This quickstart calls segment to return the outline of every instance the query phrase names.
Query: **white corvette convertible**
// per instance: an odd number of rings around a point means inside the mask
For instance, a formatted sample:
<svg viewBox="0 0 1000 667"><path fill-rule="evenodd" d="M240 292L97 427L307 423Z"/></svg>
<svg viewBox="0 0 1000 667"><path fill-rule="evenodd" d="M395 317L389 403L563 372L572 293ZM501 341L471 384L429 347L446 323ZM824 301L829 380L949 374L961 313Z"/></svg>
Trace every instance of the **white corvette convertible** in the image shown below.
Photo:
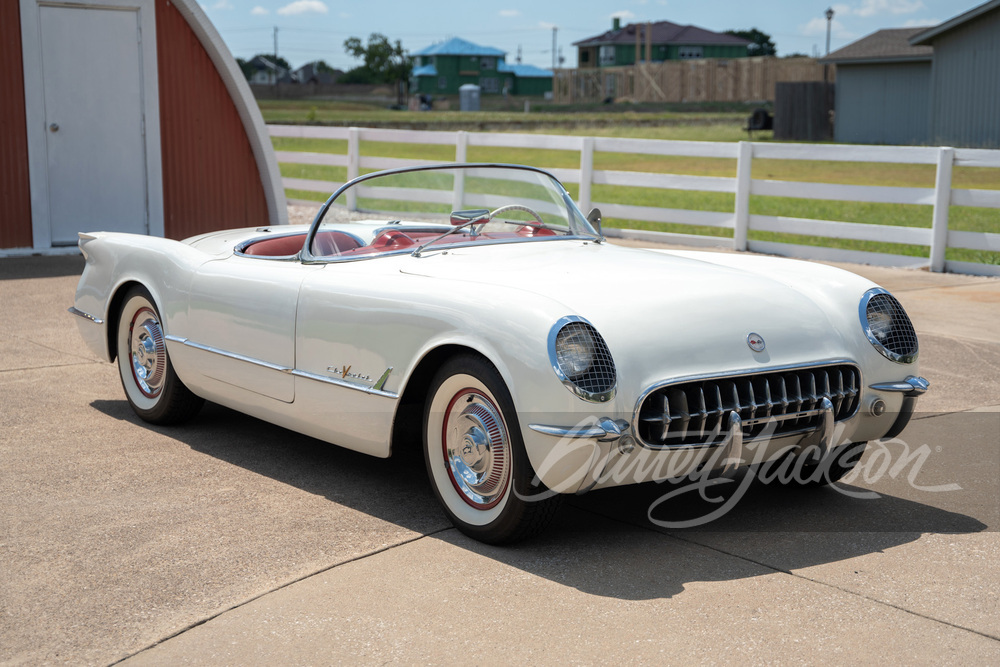
<svg viewBox="0 0 1000 667"><path fill-rule="evenodd" d="M728 473L737 467L792 463L795 484L832 483L850 471L869 440L899 434L929 383L917 375L917 340L910 321L895 297L864 278L823 265L742 254L653 251L612 246L601 236L599 211L584 217L555 177L534 168L501 165L441 165L367 174L338 189L310 226L228 230L179 241L116 233L81 233L79 245L87 260L73 307L82 335L97 355L117 363L127 399L141 419L162 425L192 418L206 399L325 441L380 457L421 440L430 483L453 524L476 539L498 543L525 538L546 525L560 496L605 486Z"/></svg>

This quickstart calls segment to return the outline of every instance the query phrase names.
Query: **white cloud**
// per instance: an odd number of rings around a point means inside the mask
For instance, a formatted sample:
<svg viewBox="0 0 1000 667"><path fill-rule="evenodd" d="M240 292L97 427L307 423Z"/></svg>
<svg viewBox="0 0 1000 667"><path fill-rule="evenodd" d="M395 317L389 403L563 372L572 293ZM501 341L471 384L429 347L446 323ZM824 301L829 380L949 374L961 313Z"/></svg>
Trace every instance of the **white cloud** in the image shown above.
<svg viewBox="0 0 1000 667"><path fill-rule="evenodd" d="M256 6L249 12L253 15L265 15L269 14L269 10L260 6Z"/></svg>
<svg viewBox="0 0 1000 667"><path fill-rule="evenodd" d="M277 13L283 15L294 15L306 13L320 13L324 14L329 11L325 3L319 0L297 0L277 10Z"/></svg>
<svg viewBox="0 0 1000 667"><path fill-rule="evenodd" d="M926 27L939 25L942 21L938 19L910 19L904 23L904 27Z"/></svg>
<svg viewBox="0 0 1000 667"><path fill-rule="evenodd" d="M230 0L219 0L213 5L213 9L226 10L230 10L235 8L235 7Z"/></svg>
<svg viewBox="0 0 1000 667"><path fill-rule="evenodd" d="M922 0L863 0L860 6L856 9L846 8L846 13L851 13L858 16L867 17L883 14L901 15L913 13L925 8L925 6Z"/></svg>
<svg viewBox="0 0 1000 667"><path fill-rule="evenodd" d="M540 21L538 24L541 29L550 30L554 28L557 28L557 24L552 23L543 21Z"/></svg>
<svg viewBox="0 0 1000 667"><path fill-rule="evenodd" d="M610 14L609 18L617 18L625 20L635 19L635 14L628 10L620 10Z"/></svg>
<svg viewBox="0 0 1000 667"><path fill-rule="evenodd" d="M512 18L517 17L521 15L520 11L516 9L503 9L498 12L499 16L507 18Z"/></svg>

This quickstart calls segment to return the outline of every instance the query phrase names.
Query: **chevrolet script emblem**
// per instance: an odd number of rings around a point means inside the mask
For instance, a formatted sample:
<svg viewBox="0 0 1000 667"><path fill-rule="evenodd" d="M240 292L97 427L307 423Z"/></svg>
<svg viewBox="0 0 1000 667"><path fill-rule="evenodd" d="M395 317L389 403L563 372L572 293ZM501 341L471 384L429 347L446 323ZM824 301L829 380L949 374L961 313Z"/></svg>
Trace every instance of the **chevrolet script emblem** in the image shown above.
<svg viewBox="0 0 1000 667"><path fill-rule="evenodd" d="M765 348L765 341L758 333L750 333L747 337L747 343L751 350L755 352L762 352Z"/></svg>

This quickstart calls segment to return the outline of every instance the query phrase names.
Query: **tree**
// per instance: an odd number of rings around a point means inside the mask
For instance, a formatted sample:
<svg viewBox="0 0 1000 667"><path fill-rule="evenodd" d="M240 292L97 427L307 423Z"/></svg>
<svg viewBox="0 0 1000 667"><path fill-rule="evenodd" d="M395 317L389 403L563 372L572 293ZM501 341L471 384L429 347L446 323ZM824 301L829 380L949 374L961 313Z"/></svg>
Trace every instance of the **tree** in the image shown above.
<svg viewBox="0 0 1000 667"><path fill-rule="evenodd" d="M381 83L390 83L397 84L398 102L402 105L412 66L412 61L398 39L393 45L386 36L379 33L371 33L366 46L358 37L352 37L344 41L344 49L349 55L363 60L363 65L348 72L348 79L354 82Z"/></svg>
<svg viewBox="0 0 1000 667"><path fill-rule="evenodd" d="M724 34L728 34L743 38L751 42L748 46L748 54L752 56L761 56L776 55L777 49L770 35L761 31L754 27L749 30L729 30Z"/></svg>

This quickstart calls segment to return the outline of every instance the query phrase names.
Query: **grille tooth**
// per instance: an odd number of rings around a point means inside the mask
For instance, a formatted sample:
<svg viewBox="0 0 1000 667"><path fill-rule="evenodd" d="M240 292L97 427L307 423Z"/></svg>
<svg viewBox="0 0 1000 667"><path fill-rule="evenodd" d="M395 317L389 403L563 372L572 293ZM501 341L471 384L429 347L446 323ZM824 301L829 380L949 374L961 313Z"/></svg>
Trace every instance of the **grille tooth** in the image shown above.
<svg viewBox="0 0 1000 667"><path fill-rule="evenodd" d="M761 435L768 426L767 418L795 414L816 409L825 397L834 405L834 421L843 421L855 416L860 404L860 373L854 365L844 365L787 371L773 371L744 376L716 378L674 384L652 392L641 404L637 421L638 435L645 443L656 446L712 445L721 442L725 437L729 413L736 412L744 422L744 439L752 439ZM777 421L772 435L777 436L813 429L819 426L822 419L814 414Z"/></svg>

